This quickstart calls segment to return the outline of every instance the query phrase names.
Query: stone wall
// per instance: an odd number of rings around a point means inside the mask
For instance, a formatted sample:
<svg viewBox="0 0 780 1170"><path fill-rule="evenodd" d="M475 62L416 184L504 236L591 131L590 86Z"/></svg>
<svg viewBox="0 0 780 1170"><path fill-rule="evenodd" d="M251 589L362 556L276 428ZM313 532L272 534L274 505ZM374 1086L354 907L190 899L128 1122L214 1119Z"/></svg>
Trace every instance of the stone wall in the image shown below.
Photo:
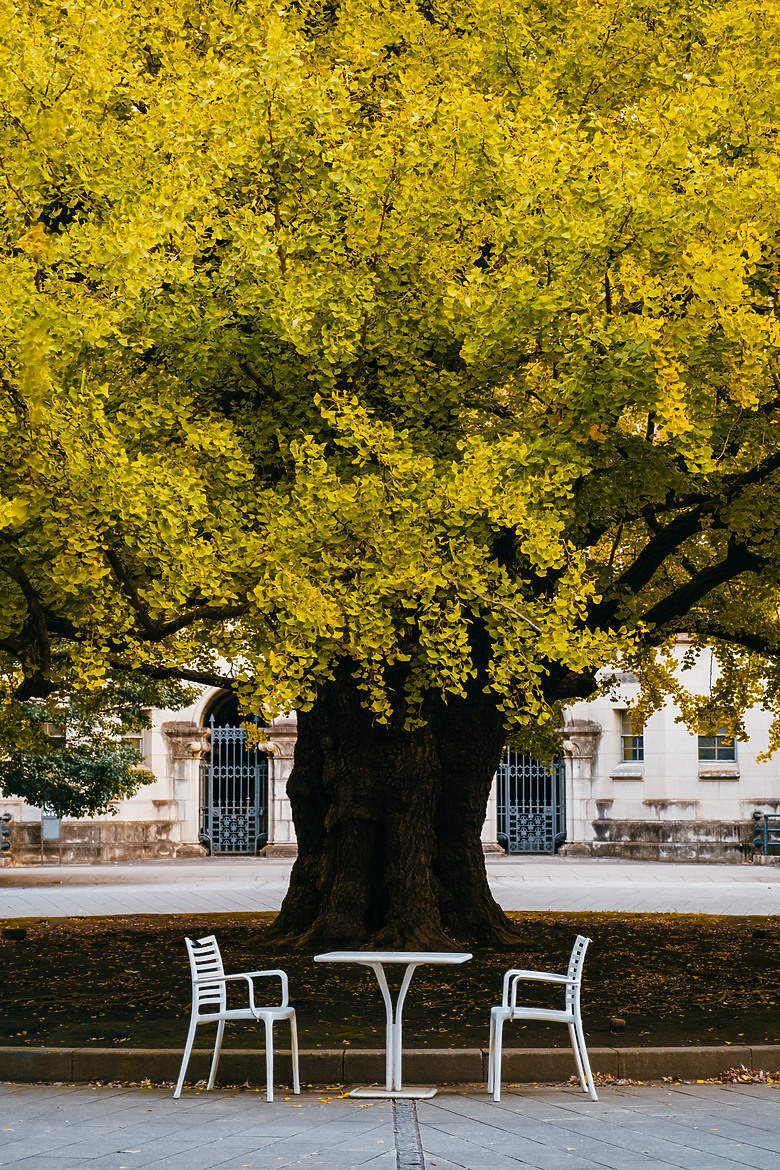
<svg viewBox="0 0 780 1170"><path fill-rule="evenodd" d="M617 820L604 818L593 821L594 837L590 845L591 855L599 857L616 857L648 861L689 861L741 863L751 858L753 853L753 823L748 821L736 822L705 820Z"/></svg>
<svg viewBox="0 0 780 1170"><path fill-rule="evenodd" d="M42 840L41 822L16 822L11 825L11 852L5 856L5 865L56 864L83 864L97 862L127 861L206 856L203 846L177 842L171 839L176 824L172 821L93 820L85 821L63 821L59 840Z"/></svg>

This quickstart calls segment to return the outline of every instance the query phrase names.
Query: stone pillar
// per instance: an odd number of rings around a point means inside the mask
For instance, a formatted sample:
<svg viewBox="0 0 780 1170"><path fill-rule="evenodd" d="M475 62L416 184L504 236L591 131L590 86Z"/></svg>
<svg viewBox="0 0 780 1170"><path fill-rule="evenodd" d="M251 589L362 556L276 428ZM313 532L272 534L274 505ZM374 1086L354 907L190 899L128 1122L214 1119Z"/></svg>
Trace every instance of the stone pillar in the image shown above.
<svg viewBox="0 0 780 1170"><path fill-rule="evenodd" d="M271 725L267 730L268 741L264 748L269 752L268 833L268 845L260 852L263 857L296 857L297 845L290 804L286 791L287 781L292 769L295 745L297 738L297 723L291 719Z"/></svg>
<svg viewBox="0 0 780 1170"><path fill-rule="evenodd" d="M179 840L175 848L175 856L207 856L207 851L199 842L200 818L200 774L201 764L210 747L210 730L193 723L171 721L163 724L161 729L167 743L168 755L168 769L172 795L176 803Z"/></svg>
<svg viewBox="0 0 780 1170"><path fill-rule="evenodd" d="M574 719L557 732L561 739L565 758L566 782L566 817L567 842L559 851L560 856L590 856L593 835L591 803L593 768L602 729L600 724L586 719Z"/></svg>
<svg viewBox="0 0 780 1170"><path fill-rule="evenodd" d="M484 854L496 854L504 856L505 852L499 843L497 837L497 774L493 780L487 805L486 816L481 833L482 850Z"/></svg>

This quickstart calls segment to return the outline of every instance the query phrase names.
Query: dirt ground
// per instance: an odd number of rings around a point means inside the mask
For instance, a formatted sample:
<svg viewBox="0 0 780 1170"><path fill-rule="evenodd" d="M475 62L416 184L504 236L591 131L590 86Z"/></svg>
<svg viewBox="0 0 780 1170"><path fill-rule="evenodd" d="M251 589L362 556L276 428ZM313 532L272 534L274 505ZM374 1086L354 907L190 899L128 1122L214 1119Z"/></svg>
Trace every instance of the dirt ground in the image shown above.
<svg viewBox="0 0 780 1170"><path fill-rule="evenodd" d="M607 913L581 914L526 913L510 915L522 928L526 943L511 950L479 950L463 967L419 967L414 976L404 1010L406 1047L478 1047L487 1045L489 1008L500 1000L502 975L509 966L564 971L577 932L593 939L586 961L582 1003L586 1031L594 1046L780 1043L780 917L724 917ZM0 922L0 1046L180 1047L184 1040L190 1000L190 978L183 938L217 934L228 972L277 967L287 969L303 1048L383 1045L384 1010L373 972L358 966L314 964L310 955L280 952L264 945L264 936L273 915L228 914L217 916L142 916ZM568 1046L568 1034L561 1026L509 1024L505 1042L510 1047ZM234 1024L225 1031L227 1047L252 1047L259 1041L254 1025ZM561 990L526 983L527 1001L557 1007ZM209 1030L201 1027L198 1044L214 1043Z"/></svg>

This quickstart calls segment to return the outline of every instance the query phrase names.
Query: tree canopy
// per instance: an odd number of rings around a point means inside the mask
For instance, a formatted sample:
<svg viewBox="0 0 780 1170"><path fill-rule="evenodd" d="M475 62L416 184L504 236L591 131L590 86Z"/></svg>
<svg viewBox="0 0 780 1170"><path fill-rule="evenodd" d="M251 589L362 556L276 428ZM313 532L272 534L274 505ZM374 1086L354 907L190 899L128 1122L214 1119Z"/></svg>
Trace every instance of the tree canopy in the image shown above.
<svg viewBox="0 0 780 1170"><path fill-rule="evenodd" d="M658 655L681 630L721 647L721 687L690 715L717 720L758 699L778 709L778 618L780 163L778 148L780 26L775 5L759 0L572 0L312 3L69 0L1 2L0 51L0 279L3 283L0 364L0 649L4 735L11 740L27 705L64 693L89 693L132 673L235 686L247 710L273 714L309 705L340 663L349 662L379 723L391 717L389 673L401 665L410 727L429 692L461 697L475 671L470 637L478 621L491 643L487 676L510 721L535 726L564 698L592 693L598 667L621 659L642 674L651 702L677 684Z"/></svg>

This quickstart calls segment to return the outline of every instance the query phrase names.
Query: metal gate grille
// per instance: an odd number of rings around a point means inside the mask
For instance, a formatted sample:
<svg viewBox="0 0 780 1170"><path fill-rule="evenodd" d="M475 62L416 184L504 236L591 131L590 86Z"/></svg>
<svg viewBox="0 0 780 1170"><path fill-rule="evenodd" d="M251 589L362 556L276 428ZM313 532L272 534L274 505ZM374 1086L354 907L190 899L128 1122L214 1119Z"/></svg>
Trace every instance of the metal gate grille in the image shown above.
<svg viewBox="0 0 780 1170"><path fill-rule="evenodd" d="M210 757L202 772L203 790L201 809L202 833L208 838L212 853L254 853L259 843L264 843L267 838L268 759L266 754L246 746L247 732L239 726L215 726L212 717Z"/></svg>
<svg viewBox="0 0 780 1170"><path fill-rule="evenodd" d="M549 769L531 757L507 748L498 771L498 834L509 853L553 853L565 840L565 777L563 760L556 761Z"/></svg>

